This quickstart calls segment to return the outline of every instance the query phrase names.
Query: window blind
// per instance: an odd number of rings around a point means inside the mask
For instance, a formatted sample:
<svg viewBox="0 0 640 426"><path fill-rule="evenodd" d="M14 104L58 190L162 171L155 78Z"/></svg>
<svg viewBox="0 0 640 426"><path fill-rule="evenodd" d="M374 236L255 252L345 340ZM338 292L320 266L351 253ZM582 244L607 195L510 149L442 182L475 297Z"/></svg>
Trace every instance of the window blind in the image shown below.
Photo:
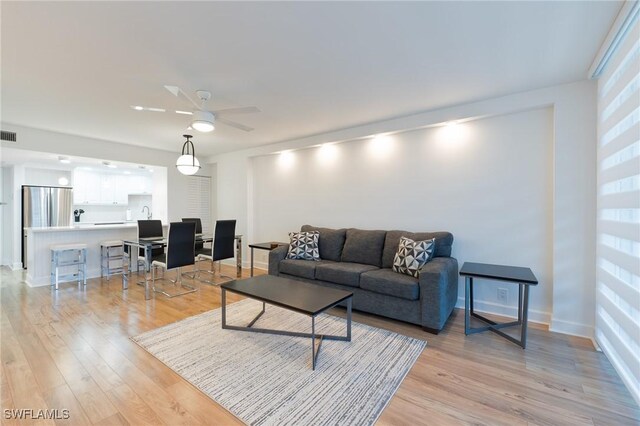
<svg viewBox="0 0 640 426"><path fill-rule="evenodd" d="M628 31L611 57L598 82L598 141L597 206L598 210L597 239L596 340L636 399L640 399L640 190L640 27L637 10Z"/></svg>
<svg viewBox="0 0 640 426"><path fill-rule="evenodd" d="M187 197L187 211L188 217L201 218L203 230L203 233L209 233L213 231L213 228L211 212L211 178L203 176L188 176Z"/></svg>

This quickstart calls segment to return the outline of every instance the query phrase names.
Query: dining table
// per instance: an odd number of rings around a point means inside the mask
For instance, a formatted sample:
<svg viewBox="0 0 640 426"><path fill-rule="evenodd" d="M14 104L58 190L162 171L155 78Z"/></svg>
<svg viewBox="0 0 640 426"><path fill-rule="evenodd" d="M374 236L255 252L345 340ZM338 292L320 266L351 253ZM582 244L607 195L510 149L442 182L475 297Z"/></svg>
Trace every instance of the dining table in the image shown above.
<svg viewBox="0 0 640 426"><path fill-rule="evenodd" d="M168 240L167 236L152 237L130 239L122 240L127 253L127 246L131 257L131 264L135 264L135 271L139 274L138 250L134 249L142 249L144 253L144 276L145 300L151 299L151 289L148 275L151 269L152 257L152 250L156 248L166 247ZM236 261L236 276L240 279L242 271L242 234L235 235ZM196 244L201 243L205 244L214 242L214 235L211 233L197 233L195 240ZM122 290L128 289L128 285L129 277L131 272L128 267L122 267Z"/></svg>

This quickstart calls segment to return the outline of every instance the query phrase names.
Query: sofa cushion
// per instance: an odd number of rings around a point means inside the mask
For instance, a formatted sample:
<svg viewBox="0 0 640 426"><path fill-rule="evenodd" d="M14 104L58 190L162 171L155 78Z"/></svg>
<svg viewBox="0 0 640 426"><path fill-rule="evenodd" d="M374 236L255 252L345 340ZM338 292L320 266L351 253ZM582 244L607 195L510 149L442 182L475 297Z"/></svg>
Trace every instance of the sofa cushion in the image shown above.
<svg viewBox="0 0 640 426"><path fill-rule="evenodd" d="M374 230L363 230L350 228L346 231L346 239L341 258L341 262L348 262L364 264L380 267L382 263L382 255L385 239L386 231Z"/></svg>
<svg viewBox="0 0 640 426"><path fill-rule="evenodd" d="M320 260L318 243L319 237L319 233L314 231L310 232L293 232L289 233L290 241L289 247L287 255L287 259L316 260Z"/></svg>
<svg viewBox="0 0 640 426"><path fill-rule="evenodd" d="M316 279L354 287L359 287L360 277L361 273L378 269L377 267L370 265L355 263L341 262L322 263L317 265L315 275Z"/></svg>
<svg viewBox="0 0 640 426"><path fill-rule="evenodd" d="M382 268L392 268L394 257L398 249L401 236L409 238L415 241L426 240L435 238L435 249L433 257L451 257L451 247L453 243L453 235L448 232L420 232L416 233L398 230L393 230L386 233L382 258Z"/></svg>
<svg viewBox="0 0 640 426"><path fill-rule="evenodd" d="M311 279L315 279L316 267L317 266L323 263L329 263L325 261L301 260L297 259L283 259L279 264L279 272L299 277Z"/></svg>
<svg viewBox="0 0 640 426"><path fill-rule="evenodd" d="M391 270L386 268L363 273L360 278L360 288L377 293L401 298L409 300L419 300L419 282L418 278L396 273Z"/></svg>
<svg viewBox="0 0 640 426"><path fill-rule="evenodd" d="M419 278L420 269L433 257L435 239L420 241L415 241L405 237L401 237L398 250L395 255L392 270L395 272Z"/></svg>
<svg viewBox="0 0 640 426"><path fill-rule="evenodd" d="M301 229L302 232L306 232L315 231L319 232L319 250L320 258L333 261L340 261L346 237L346 229L335 229L316 227L309 225L303 225Z"/></svg>

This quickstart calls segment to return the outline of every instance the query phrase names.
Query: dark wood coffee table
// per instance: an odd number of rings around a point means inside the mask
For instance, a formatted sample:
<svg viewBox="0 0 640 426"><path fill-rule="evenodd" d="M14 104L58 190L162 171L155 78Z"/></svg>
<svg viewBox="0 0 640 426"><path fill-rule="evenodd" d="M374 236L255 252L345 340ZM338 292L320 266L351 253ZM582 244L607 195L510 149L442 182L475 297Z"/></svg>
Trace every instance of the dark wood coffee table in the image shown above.
<svg viewBox="0 0 640 426"><path fill-rule="evenodd" d="M336 289L324 287L290 279L268 275L263 275L246 279L230 281L221 285L222 327L224 329L301 337L311 337L312 346L312 369L315 370L319 351L323 339L332 340L351 341L352 297L353 293ZM252 327L265 311L266 303L309 316L311 320L311 333L296 332ZM227 291L245 296L262 302L262 309L254 319L246 326L229 325L226 321L226 295ZM346 336L315 334L315 317L344 301L347 301L347 325ZM316 348L316 336L319 340Z"/></svg>

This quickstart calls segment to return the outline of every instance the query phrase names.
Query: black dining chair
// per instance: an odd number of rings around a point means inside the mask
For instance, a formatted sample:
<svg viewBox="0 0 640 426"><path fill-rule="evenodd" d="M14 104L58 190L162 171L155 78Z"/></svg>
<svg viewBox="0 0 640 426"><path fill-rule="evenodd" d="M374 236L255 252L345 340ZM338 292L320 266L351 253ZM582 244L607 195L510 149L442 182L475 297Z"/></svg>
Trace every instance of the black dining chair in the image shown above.
<svg viewBox="0 0 640 426"><path fill-rule="evenodd" d="M201 241L196 241L195 247L195 251L196 257L200 254L211 254L211 247L205 247L205 244L209 245ZM202 222L200 218L182 218L182 222L192 222L196 223L196 234L202 234L203 232ZM196 272L195 270L190 273L184 273L188 276L194 280L196 277Z"/></svg>
<svg viewBox="0 0 640 426"><path fill-rule="evenodd" d="M200 281L210 284L217 284L212 280L204 280L200 278L200 273L207 273L215 277L215 263L218 262L219 277L224 278L234 279L233 277L222 275L220 262L221 260L233 258L235 254L235 236L236 220L218 220L215 225L214 238L210 254L197 254L197 260L207 260L211 261L211 270L201 270L199 267L200 262L197 263L196 275Z"/></svg>
<svg viewBox="0 0 640 426"><path fill-rule="evenodd" d="M163 237L163 233L162 224L161 220L138 220L138 238L148 238ZM159 256L164 254L164 247L160 245L152 247L151 254L152 259ZM144 256L144 249L140 248L139 255Z"/></svg>
<svg viewBox="0 0 640 426"><path fill-rule="evenodd" d="M192 222L196 223L196 234L202 234L203 232L202 222L200 218L182 218L182 222ZM196 252L196 256L199 254L207 254L212 249L203 247L205 243L200 241L196 241L196 247L195 245Z"/></svg>
<svg viewBox="0 0 640 426"><path fill-rule="evenodd" d="M161 293L170 298L188 294L197 291L197 288L184 283L182 279L181 267L195 265L195 244L196 224L192 222L172 222L169 226L166 255L159 256L151 263L152 273L152 287L154 292ZM156 280L167 280L187 290L179 293L173 294L168 293L164 288L161 290L156 289L155 284ZM166 278L164 272L172 269L177 269L177 275L175 280L170 280ZM156 268L161 268L163 273L160 278L156 278Z"/></svg>
<svg viewBox="0 0 640 426"><path fill-rule="evenodd" d="M137 220L138 235L138 239L143 238L148 238L163 237L162 220ZM150 264L146 266L145 254L145 250L140 247L138 254L138 267L143 266L147 271L150 267ZM164 249L163 245L155 245L151 251L151 262L155 258L164 255ZM130 272L131 270L131 257L129 251L129 246L124 246L124 252L125 260L128 264ZM142 285L146 282L143 280L136 283Z"/></svg>

